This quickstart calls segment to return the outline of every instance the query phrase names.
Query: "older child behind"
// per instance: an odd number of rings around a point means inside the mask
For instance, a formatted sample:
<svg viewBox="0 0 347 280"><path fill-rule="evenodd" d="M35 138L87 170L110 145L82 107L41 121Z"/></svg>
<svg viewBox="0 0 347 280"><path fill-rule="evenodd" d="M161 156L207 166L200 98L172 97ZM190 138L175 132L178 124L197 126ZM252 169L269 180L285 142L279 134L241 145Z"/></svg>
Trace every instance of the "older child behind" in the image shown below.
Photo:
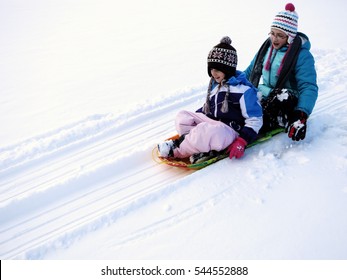
<svg viewBox="0 0 347 280"><path fill-rule="evenodd" d="M262 128L262 132L268 131L280 126L285 127L289 137L295 141L299 141L305 138L307 127L307 121L314 108L318 95L317 76L314 58L310 52L311 44L308 37L304 34L298 31L298 16L292 3L288 3L283 11L277 13L271 25L269 37L263 44L248 67L245 71L246 77L258 88L262 95L262 100L264 120L264 124Z"/></svg>
<svg viewBox="0 0 347 280"><path fill-rule="evenodd" d="M181 138L174 141L170 140L159 144L158 149L161 157L166 157L183 158L190 157L190 161L193 163L201 161L213 156L214 151L220 151L228 148L229 158L239 158L243 156L246 145L255 140L262 125L262 109L258 100L256 88L248 81L243 73L236 70L237 64L237 54L235 49L231 45L231 41L229 37L223 37L218 45L217 45L208 53L207 65L208 75L211 77L205 104L195 112L181 111L177 114L176 121L176 129Z"/></svg>

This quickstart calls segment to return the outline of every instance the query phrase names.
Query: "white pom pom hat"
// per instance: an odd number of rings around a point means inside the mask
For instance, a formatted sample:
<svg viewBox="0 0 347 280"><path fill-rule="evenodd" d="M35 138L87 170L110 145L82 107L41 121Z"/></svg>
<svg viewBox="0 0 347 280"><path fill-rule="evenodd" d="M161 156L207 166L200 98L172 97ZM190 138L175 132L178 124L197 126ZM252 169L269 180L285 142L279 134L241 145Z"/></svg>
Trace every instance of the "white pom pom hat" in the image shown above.
<svg viewBox="0 0 347 280"><path fill-rule="evenodd" d="M292 3L288 3L285 7L285 10L278 13L275 17L272 23L271 28L273 28L278 29L284 32L288 37L288 41L289 45L294 39L297 33L298 25L298 15L295 11L295 7Z"/></svg>

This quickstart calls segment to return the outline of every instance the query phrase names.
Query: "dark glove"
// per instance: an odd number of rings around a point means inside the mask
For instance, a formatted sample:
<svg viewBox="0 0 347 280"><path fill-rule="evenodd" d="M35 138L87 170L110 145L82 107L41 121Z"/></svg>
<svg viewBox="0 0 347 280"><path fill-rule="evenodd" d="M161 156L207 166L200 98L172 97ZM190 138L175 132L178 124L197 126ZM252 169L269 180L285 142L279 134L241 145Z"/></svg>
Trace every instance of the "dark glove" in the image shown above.
<svg viewBox="0 0 347 280"><path fill-rule="evenodd" d="M305 138L307 126L306 123L308 118L307 114L299 110L295 110L289 122L289 124L286 129L286 132L288 132L288 137L295 141L303 140Z"/></svg>
<svg viewBox="0 0 347 280"><path fill-rule="evenodd" d="M231 159L234 157L238 159L244 155L244 151L247 144L247 143L243 138L239 137L237 137L228 148L227 151L228 154L229 152L229 158Z"/></svg>
<svg viewBox="0 0 347 280"><path fill-rule="evenodd" d="M285 114L290 114L290 112L293 112L294 108L295 108L298 102L298 99L290 89L275 89L274 92L276 95L276 99L278 100L278 104L281 112L282 111Z"/></svg>
<svg viewBox="0 0 347 280"><path fill-rule="evenodd" d="M290 89L283 88L283 89L276 88L271 92L272 96L273 94L279 102L290 103L296 102L297 101L295 96Z"/></svg>
<svg viewBox="0 0 347 280"><path fill-rule="evenodd" d="M289 121L288 119L290 114L292 113L298 101L297 97L294 94L290 89L275 88L270 92L269 97L262 101L263 113L264 127L267 127L267 130L271 130L279 126L287 126Z"/></svg>
<svg viewBox="0 0 347 280"><path fill-rule="evenodd" d="M273 88L275 89L272 89L268 96L265 100L266 101L269 103L273 103L274 102L278 105L282 102L286 102L292 99L293 94L292 94L291 90L287 89L277 88Z"/></svg>

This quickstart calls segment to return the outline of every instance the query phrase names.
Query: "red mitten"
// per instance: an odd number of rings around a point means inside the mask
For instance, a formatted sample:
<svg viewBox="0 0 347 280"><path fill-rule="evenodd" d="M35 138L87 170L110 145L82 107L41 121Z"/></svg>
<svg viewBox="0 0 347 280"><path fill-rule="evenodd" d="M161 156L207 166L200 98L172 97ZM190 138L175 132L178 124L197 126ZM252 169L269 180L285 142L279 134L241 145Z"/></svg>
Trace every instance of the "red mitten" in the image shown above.
<svg viewBox="0 0 347 280"><path fill-rule="evenodd" d="M229 158L231 159L234 157L238 159L244 155L244 151L247 144L247 143L243 138L239 137L237 138L236 138L232 144L228 147L227 151L229 154Z"/></svg>

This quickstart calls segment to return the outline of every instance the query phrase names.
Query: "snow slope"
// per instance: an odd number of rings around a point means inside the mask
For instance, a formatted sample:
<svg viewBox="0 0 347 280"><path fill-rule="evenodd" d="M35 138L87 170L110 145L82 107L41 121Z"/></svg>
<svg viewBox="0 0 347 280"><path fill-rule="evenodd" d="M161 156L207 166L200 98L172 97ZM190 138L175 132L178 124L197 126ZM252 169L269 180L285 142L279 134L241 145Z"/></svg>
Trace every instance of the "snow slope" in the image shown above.
<svg viewBox="0 0 347 280"><path fill-rule="evenodd" d="M15 258L39 259L44 258L121 258L125 259L160 258L243 258L251 259L306 258L324 258L341 259L346 258L347 230L347 172L347 117L344 112L347 102L343 87L335 86L346 79L345 65L340 61L347 61L347 52L340 50L332 52L316 51L317 67L319 73L320 99L309 123L309 131L305 142L294 143L285 135L280 135L268 142L248 150L245 157L240 160L224 160L203 170L194 173L157 164L151 157L151 151L156 142L172 134L174 113L179 110L196 108L198 101L202 102L205 94L204 88L196 88L178 93L152 105L147 105L121 116L96 115L53 131L1 149L1 257L6 259Z"/></svg>
<svg viewBox="0 0 347 280"><path fill-rule="evenodd" d="M80 8L79 1L34 1L30 3L14 0L12 6L1 4L19 17L26 16L29 25L39 27L30 31L28 25L9 26L25 34L18 38L30 43L27 50L14 43L20 39L10 37L1 45L4 56L1 63L3 76L1 104L4 132L0 152L0 259L347 259L347 120L346 111L347 49L326 49L322 42L313 49L319 80L319 98L308 125L308 133L305 141L294 143L284 134L276 136L270 141L247 150L246 156L239 160L226 159L197 172L176 169L156 163L152 158L152 150L156 143L174 133L174 116L181 109L193 110L202 105L206 92L205 60L201 62L204 71L192 73L192 84L188 80L160 81L156 87L148 81L151 91L139 99L137 83L129 88L129 96L134 93L136 101L131 98L125 109L104 105L96 100L105 98L106 103L111 103L111 96L117 91L112 84L127 84L129 77L108 65L106 59L92 60L87 63L80 60L84 54L77 54L70 66L79 65L79 76L71 77L73 66L66 72L50 68L46 76L47 80L38 86L32 86L31 79L44 74L40 63L47 57L58 66L60 59L69 54L69 40L75 40L78 47L88 42L86 52L102 45L87 39L92 25L76 39L73 31L57 45L48 28L53 26L57 28L53 34L61 39L68 26L74 31L84 31L73 15ZM178 27L163 25L161 32L183 32L181 40L194 49L199 45L204 58L216 37L203 39L202 35L211 24L194 14L191 18L186 11ZM108 12L91 0L83 7L82 20L94 12L98 15L92 20L99 42L108 31L113 18L112 9ZM18 58L33 60L40 71L30 76L30 69L9 67L18 53ZM173 38L149 53L154 56L157 51L163 56L173 51ZM191 37L197 25L183 33L184 25L197 18L202 26L199 35ZM142 71L141 82L151 80L156 71ZM103 76L96 70L106 63L109 71ZM47 35L40 47L32 43L42 35ZM203 15L207 14L213 2L201 6ZM142 39L152 32L151 26L145 26ZM48 125L36 123L46 114ZM129 63L112 60L121 69ZM16 85L15 80L29 74L27 79ZM50 112L57 112L61 119L51 119ZM182 62L178 57L178 64L172 64L177 73ZM78 77L85 77L91 83L80 88L84 80ZM44 94L55 100L51 103L44 102ZM40 104L27 104L31 96ZM200 59L197 48L196 57L192 57L193 64ZM158 12L158 23L167 16ZM32 126L18 125L24 121L33 122ZM147 66L149 62L144 58L138 64ZM65 100L70 100L71 104L62 110ZM268 12L271 17L282 5ZM36 61L38 52L42 53L42 61ZM93 82L105 85L97 90ZM111 73L118 75L116 81L112 80ZM106 57L110 57L109 49L105 47ZM23 95L23 100L17 103L16 98ZM67 90L61 101L59 94ZM85 108L85 97L90 105ZM108 38L111 47L115 42ZM169 22L176 22L173 16ZM71 94L78 89L78 95Z"/></svg>

